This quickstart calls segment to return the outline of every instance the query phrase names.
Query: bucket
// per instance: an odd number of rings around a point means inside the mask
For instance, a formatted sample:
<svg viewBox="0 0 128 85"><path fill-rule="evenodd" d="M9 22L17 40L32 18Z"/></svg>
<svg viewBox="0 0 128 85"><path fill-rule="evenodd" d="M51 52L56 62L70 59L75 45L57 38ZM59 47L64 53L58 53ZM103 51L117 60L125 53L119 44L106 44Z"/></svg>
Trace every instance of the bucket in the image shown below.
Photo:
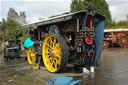
<svg viewBox="0 0 128 85"><path fill-rule="evenodd" d="M32 64L32 70L39 70L39 64Z"/></svg>

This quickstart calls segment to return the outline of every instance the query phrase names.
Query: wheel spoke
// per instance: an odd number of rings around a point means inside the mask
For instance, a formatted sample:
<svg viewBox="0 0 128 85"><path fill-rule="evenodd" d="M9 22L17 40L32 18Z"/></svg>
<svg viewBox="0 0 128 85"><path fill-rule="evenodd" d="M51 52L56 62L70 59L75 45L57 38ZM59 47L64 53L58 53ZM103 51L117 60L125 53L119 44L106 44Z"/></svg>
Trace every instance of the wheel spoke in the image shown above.
<svg viewBox="0 0 128 85"><path fill-rule="evenodd" d="M59 45L59 44L58 42L55 46L55 49L57 49Z"/></svg>
<svg viewBox="0 0 128 85"><path fill-rule="evenodd" d="M51 61L52 66L53 66L55 62L53 57L52 59L52 63Z"/></svg>
<svg viewBox="0 0 128 85"><path fill-rule="evenodd" d="M53 44L53 48L55 48L56 42L56 38L54 38Z"/></svg>
<svg viewBox="0 0 128 85"><path fill-rule="evenodd" d="M47 46L51 49L54 48L52 47L48 44L45 45Z"/></svg>
<svg viewBox="0 0 128 85"><path fill-rule="evenodd" d="M31 54L32 57L36 57L35 56L34 52L33 54Z"/></svg>
<svg viewBox="0 0 128 85"><path fill-rule="evenodd" d="M61 55L56 53L55 55L57 58L61 58Z"/></svg>
<svg viewBox="0 0 128 85"><path fill-rule="evenodd" d="M50 42L49 43L52 48L53 48L53 41L50 37L49 40Z"/></svg>
<svg viewBox="0 0 128 85"><path fill-rule="evenodd" d="M59 48L58 50L55 51L55 55L57 56L61 56L61 52Z"/></svg>
<svg viewBox="0 0 128 85"><path fill-rule="evenodd" d="M50 52L46 51L45 54L45 55L49 55L50 57Z"/></svg>
<svg viewBox="0 0 128 85"><path fill-rule="evenodd" d="M51 57L50 56L49 60L52 64L53 61L53 58Z"/></svg>
<svg viewBox="0 0 128 85"><path fill-rule="evenodd" d="M59 49L54 50L58 53L60 53L62 51Z"/></svg>
<svg viewBox="0 0 128 85"><path fill-rule="evenodd" d="M49 39L52 44L53 42L51 38L50 37Z"/></svg>
<svg viewBox="0 0 128 85"><path fill-rule="evenodd" d="M54 62L54 65L56 69L57 67L57 62Z"/></svg>
<svg viewBox="0 0 128 85"><path fill-rule="evenodd" d="M32 48L30 52L33 52L35 50L33 49Z"/></svg>
<svg viewBox="0 0 128 85"><path fill-rule="evenodd" d="M35 62L35 58L33 58L31 59L34 64Z"/></svg>
<svg viewBox="0 0 128 85"><path fill-rule="evenodd" d="M59 59L55 58L56 61L59 66L60 64L60 59L58 58Z"/></svg>

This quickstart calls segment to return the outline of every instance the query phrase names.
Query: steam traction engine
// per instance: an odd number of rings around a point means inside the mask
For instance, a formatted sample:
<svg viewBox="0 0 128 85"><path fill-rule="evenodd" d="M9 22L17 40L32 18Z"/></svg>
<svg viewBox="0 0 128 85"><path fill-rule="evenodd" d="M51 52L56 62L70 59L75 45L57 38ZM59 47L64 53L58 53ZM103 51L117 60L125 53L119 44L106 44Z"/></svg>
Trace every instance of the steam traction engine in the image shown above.
<svg viewBox="0 0 128 85"><path fill-rule="evenodd" d="M73 64L79 66L84 66L97 65L99 64L99 60L102 49L103 36L104 26L104 21L105 17L99 14L94 12L93 9L89 9L86 11L81 11L73 13L65 13L60 15L49 17L49 19L43 20L39 22L31 24L25 25L22 27L26 28L30 27L34 27L36 40L35 41L39 43L35 43L35 45L31 47L29 47L27 55L29 65L30 64L32 64L36 62L37 58L37 56L41 56L43 58L43 62L48 71L51 72L55 73L63 71L63 70L67 63Z"/></svg>
<svg viewBox="0 0 128 85"><path fill-rule="evenodd" d="M126 32L128 32L128 29L106 29L108 30L104 30L104 35L103 48L108 48L110 46L117 46L124 47L128 47L128 38L125 33Z"/></svg>

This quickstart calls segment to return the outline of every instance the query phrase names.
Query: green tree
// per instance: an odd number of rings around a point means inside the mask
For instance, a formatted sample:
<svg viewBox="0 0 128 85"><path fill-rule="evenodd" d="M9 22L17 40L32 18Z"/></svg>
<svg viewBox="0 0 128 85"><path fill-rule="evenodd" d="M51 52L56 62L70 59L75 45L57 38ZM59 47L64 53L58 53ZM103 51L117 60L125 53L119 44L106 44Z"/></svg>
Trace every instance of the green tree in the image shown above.
<svg viewBox="0 0 128 85"><path fill-rule="evenodd" d="M23 35L19 37L19 41L20 39L22 43L30 36L28 32L29 30L29 28L24 28L26 29L21 29L20 31L22 34ZM18 20L20 24L23 24L21 25L26 24L27 24L25 11L21 11L19 15L19 20Z"/></svg>
<svg viewBox="0 0 128 85"><path fill-rule="evenodd" d="M21 42L21 43L25 43L24 42L28 37L30 37L29 32L30 29L29 28L25 28L21 30L22 34L23 35L18 38Z"/></svg>
<svg viewBox="0 0 128 85"><path fill-rule="evenodd" d="M0 22L0 45L1 43L3 38L2 35L2 22Z"/></svg>
<svg viewBox="0 0 128 85"><path fill-rule="evenodd" d="M22 44L29 35L28 32L29 29L22 29L21 26L22 24L26 24L27 23L26 18L26 16L25 11L21 11L19 14L12 8L10 8L8 12L7 20L6 22L4 18L0 23L0 42L4 41L3 40L3 34L5 34L6 41L13 39L17 39L21 40ZM4 28L7 28L5 29L4 29L3 30L3 26L6 26ZM6 30L6 32L4 31L5 30Z"/></svg>
<svg viewBox="0 0 128 85"><path fill-rule="evenodd" d="M10 8L8 12L7 23L7 35L8 35L10 36L6 36L7 40L12 39L17 39L25 36L24 31L25 31L27 30L22 30L21 27L21 25L26 23L26 15L24 10L23 12L21 11L18 16L18 13L12 8Z"/></svg>
<svg viewBox="0 0 128 85"><path fill-rule="evenodd" d="M26 20L26 15L24 10L23 12L21 11L19 15L19 20L18 20L20 24L26 24L27 23Z"/></svg>
<svg viewBox="0 0 128 85"><path fill-rule="evenodd" d="M0 22L0 32L3 32L5 30L6 26L6 21L3 17L2 22Z"/></svg>
<svg viewBox="0 0 128 85"><path fill-rule="evenodd" d="M5 42L5 33L6 23L5 19L2 19L2 22L0 22L0 46L2 42ZM1 50L1 49L0 48L0 50Z"/></svg>
<svg viewBox="0 0 128 85"><path fill-rule="evenodd" d="M0 33L2 33L2 22L0 22Z"/></svg>
<svg viewBox="0 0 128 85"><path fill-rule="evenodd" d="M20 26L21 25L17 24L16 20L18 17L18 13L12 8L10 8L8 12L7 23L7 37L6 35L7 40L12 39L16 39L17 35L18 36L20 28Z"/></svg>
<svg viewBox="0 0 128 85"><path fill-rule="evenodd" d="M82 10L86 9L85 8L83 4L83 1L79 0L80 1L76 0L72 0L71 7L71 11L69 12L74 12Z"/></svg>
<svg viewBox="0 0 128 85"><path fill-rule="evenodd" d="M107 3L105 0L72 0L71 7L71 8L70 12L74 12L82 10L84 10L89 6L93 7L95 11L105 16L106 18L106 25L107 27L111 27L112 25L111 13L110 13L108 4Z"/></svg>

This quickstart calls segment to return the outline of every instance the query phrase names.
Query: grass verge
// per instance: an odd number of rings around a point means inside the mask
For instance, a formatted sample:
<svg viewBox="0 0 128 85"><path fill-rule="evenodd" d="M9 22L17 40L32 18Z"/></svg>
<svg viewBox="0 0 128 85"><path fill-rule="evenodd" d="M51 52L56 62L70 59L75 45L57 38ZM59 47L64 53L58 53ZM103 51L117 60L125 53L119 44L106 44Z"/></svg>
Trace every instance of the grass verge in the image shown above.
<svg viewBox="0 0 128 85"><path fill-rule="evenodd" d="M45 85L45 82L38 80L29 76L29 75L22 73L21 72L6 68L2 65L0 65L0 85Z"/></svg>

